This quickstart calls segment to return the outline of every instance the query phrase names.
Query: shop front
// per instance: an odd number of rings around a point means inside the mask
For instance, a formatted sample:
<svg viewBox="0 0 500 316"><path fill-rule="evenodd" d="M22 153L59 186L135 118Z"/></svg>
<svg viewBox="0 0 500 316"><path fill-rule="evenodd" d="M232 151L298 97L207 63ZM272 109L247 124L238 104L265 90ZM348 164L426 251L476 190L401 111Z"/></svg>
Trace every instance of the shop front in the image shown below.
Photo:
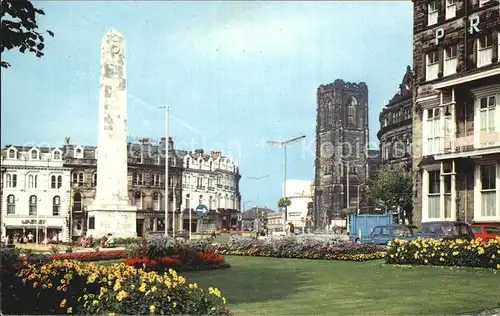
<svg viewBox="0 0 500 316"><path fill-rule="evenodd" d="M4 218L5 232L6 236L13 238L15 242L22 242L25 240L31 240L31 242L50 243L68 242L65 239L65 231L66 227L64 218L35 219L8 218Z"/></svg>

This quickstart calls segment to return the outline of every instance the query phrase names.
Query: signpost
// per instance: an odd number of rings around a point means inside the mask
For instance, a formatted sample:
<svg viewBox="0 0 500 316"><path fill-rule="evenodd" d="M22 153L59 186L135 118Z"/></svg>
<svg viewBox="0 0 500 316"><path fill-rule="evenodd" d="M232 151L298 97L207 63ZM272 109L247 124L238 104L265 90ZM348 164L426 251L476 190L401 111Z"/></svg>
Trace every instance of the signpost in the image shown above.
<svg viewBox="0 0 500 316"><path fill-rule="evenodd" d="M204 217L208 214L209 210L207 206L203 204L200 204L196 207L195 212L197 213L198 217L201 221L201 239L203 239L203 232L204 234L203 227L203 223Z"/></svg>

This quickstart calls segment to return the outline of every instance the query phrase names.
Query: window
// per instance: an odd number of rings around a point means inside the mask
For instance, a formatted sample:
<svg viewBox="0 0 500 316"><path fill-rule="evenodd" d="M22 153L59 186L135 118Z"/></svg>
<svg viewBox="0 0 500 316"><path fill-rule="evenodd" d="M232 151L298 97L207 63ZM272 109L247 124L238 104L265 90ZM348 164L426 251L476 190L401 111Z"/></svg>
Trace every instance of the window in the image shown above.
<svg viewBox="0 0 500 316"><path fill-rule="evenodd" d="M160 209L160 200L158 192L154 192L153 194L152 203L152 210L155 211L159 211Z"/></svg>
<svg viewBox="0 0 500 316"><path fill-rule="evenodd" d="M186 168L188 168L189 170L190 166L190 159L189 156L186 160Z"/></svg>
<svg viewBox="0 0 500 316"><path fill-rule="evenodd" d="M445 56L443 73L445 77L446 76L456 73L457 63L458 58L457 57L457 45L453 45L448 47L445 50Z"/></svg>
<svg viewBox="0 0 500 316"><path fill-rule="evenodd" d="M486 165L481 165L479 170L480 174L481 188L480 187L481 195L481 216L490 217L496 215L496 164L488 164Z"/></svg>
<svg viewBox="0 0 500 316"><path fill-rule="evenodd" d="M169 187L173 187L173 179L174 181L173 177L169 177L168 180L168 185Z"/></svg>
<svg viewBox="0 0 500 316"><path fill-rule="evenodd" d="M53 155L53 159L56 160L60 160L61 158L61 153L58 151L54 151Z"/></svg>
<svg viewBox="0 0 500 316"><path fill-rule="evenodd" d="M51 188L54 189L56 188L57 182L57 177L54 175L52 175L51 178Z"/></svg>
<svg viewBox="0 0 500 316"><path fill-rule="evenodd" d="M137 173L133 173L132 178L132 185L137 185L138 181L138 177Z"/></svg>
<svg viewBox="0 0 500 316"><path fill-rule="evenodd" d="M30 156L32 160L37 160L39 155L37 150L33 149L31 152Z"/></svg>
<svg viewBox="0 0 500 316"><path fill-rule="evenodd" d="M76 212L81 212L82 210L82 198L80 193L76 192L73 196L73 211Z"/></svg>
<svg viewBox="0 0 500 316"><path fill-rule="evenodd" d="M480 137L480 146L485 146L494 145L499 141L495 137L491 137L490 134L496 131L496 124L495 120L496 112L496 96L487 96L479 99L479 103Z"/></svg>
<svg viewBox="0 0 500 316"><path fill-rule="evenodd" d="M135 205L139 208L137 209L142 210L142 195L140 191L136 191L134 195Z"/></svg>
<svg viewBox="0 0 500 316"><path fill-rule="evenodd" d="M16 157L16 151L14 149L10 149L9 152L9 156L7 156L11 159L15 159Z"/></svg>
<svg viewBox="0 0 500 316"><path fill-rule="evenodd" d="M83 152L82 148L76 148L74 153L75 158L83 158Z"/></svg>
<svg viewBox="0 0 500 316"><path fill-rule="evenodd" d="M15 213L15 196L11 194L7 196L7 215L14 215Z"/></svg>
<svg viewBox="0 0 500 316"><path fill-rule="evenodd" d="M73 173L72 176L72 182L75 186L78 182L78 175L77 173Z"/></svg>
<svg viewBox="0 0 500 316"><path fill-rule="evenodd" d="M446 0L446 11L445 16L446 20L456 17L457 4L457 0Z"/></svg>
<svg viewBox="0 0 500 316"><path fill-rule="evenodd" d="M491 34L480 37L477 41L477 67L482 67L488 65L492 63L493 52L492 45L492 34Z"/></svg>
<svg viewBox="0 0 500 316"><path fill-rule="evenodd" d="M141 186L144 185L144 176L141 172L139 175L138 173L138 177L137 184Z"/></svg>
<svg viewBox="0 0 500 316"><path fill-rule="evenodd" d="M429 189L428 194L428 210L429 218L440 218L440 171L428 171L428 185Z"/></svg>
<svg viewBox="0 0 500 316"><path fill-rule="evenodd" d="M97 173L96 171L93 175L93 186L96 187L97 185Z"/></svg>
<svg viewBox="0 0 500 316"><path fill-rule="evenodd" d="M433 25L437 23L438 21L439 5L439 1L434 1L428 4L428 25Z"/></svg>
<svg viewBox="0 0 500 316"><path fill-rule="evenodd" d="M7 174L6 177L6 187L11 188L16 188L17 186L17 174Z"/></svg>
<svg viewBox="0 0 500 316"><path fill-rule="evenodd" d="M214 162L210 161L209 166L210 170L213 170L213 163Z"/></svg>
<svg viewBox="0 0 500 316"><path fill-rule="evenodd" d="M355 125L356 125L356 111L357 101L355 97L351 97L351 102L348 109L348 124Z"/></svg>
<svg viewBox="0 0 500 316"><path fill-rule="evenodd" d="M479 7L483 7L486 3L490 2L492 0L479 0Z"/></svg>
<svg viewBox="0 0 500 316"><path fill-rule="evenodd" d="M59 216L60 214L60 197L58 196L54 196L53 201L53 216Z"/></svg>
<svg viewBox="0 0 500 316"><path fill-rule="evenodd" d="M433 154L437 153L441 151L441 141L443 130L442 132L440 117L440 108L434 108L432 109L428 109L427 112L426 130L427 134L427 155Z"/></svg>
<svg viewBox="0 0 500 316"><path fill-rule="evenodd" d="M61 188L62 186L62 177L60 174L57 178L57 188Z"/></svg>
<svg viewBox="0 0 500 316"><path fill-rule="evenodd" d="M498 227L485 227L485 232L488 234L495 234L500 235L500 228Z"/></svg>
<svg viewBox="0 0 500 316"><path fill-rule="evenodd" d="M33 195L29 197L29 216L35 216L37 213L37 197L34 195Z"/></svg>
<svg viewBox="0 0 500 316"><path fill-rule="evenodd" d="M95 218L94 216L90 216L89 218L88 229L91 230L95 229Z"/></svg>
<svg viewBox="0 0 500 316"><path fill-rule="evenodd" d="M84 173L82 172L81 171L78 175L78 186L83 186L84 184Z"/></svg>
<svg viewBox="0 0 500 316"><path fill-rule="evenodd" d="M433 80L438 78L438 74L440 70L440 58L438 50L427 54L426 59L426 80L428 81Z"/></svg>
<svg viewBox="0 0 500 316"><path fill-rule="evenodd" d="M35 189L37 188L37 184L38 176L36 175L32 175L32 174L28 176L28 185L30 189Z"/></svg>

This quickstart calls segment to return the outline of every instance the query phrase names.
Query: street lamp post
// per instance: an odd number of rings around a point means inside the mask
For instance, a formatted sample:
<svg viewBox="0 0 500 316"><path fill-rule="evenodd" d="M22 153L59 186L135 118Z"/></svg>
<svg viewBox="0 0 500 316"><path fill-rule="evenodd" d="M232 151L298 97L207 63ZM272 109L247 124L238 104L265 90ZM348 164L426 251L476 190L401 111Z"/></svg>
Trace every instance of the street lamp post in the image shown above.
<svg viewBox="0 0 500 316"><path fill-rule="evenodd" d="M256 205L257 211L256 209L257 217L257 223L256 232L258 237L259 227L259 189L259 180L263 179L268 177L268 175L263 175L265 176L253 177L248 177L248 178L256 181L257 195L257 207Z"/></svg>
<svg viewBox="0 0 500 316"><path fill-rule="evenodd" d="M286 152L287 145L290 145L296 143L307 137L304 135L297 137L284 141L267 141L267 144L279 146L283 148L283 161L284 175L283 192L283 196L286 200L286 181L287 177L286 158ZM285 204L284 219L284 231L286 231L287 213L287 207Z"/></svg>
<svg viewBox="0 0 500 316"><path fill-rule="evenodd" d="M165 195L164 199L165 209L165 236L168 237L168 228L169 224L168 217L169 192L168 186L169 186L168 176L169 162L169 109L169 105L160 105L159 107L165 109L165 144L164 142L165 150Z"/></svg>

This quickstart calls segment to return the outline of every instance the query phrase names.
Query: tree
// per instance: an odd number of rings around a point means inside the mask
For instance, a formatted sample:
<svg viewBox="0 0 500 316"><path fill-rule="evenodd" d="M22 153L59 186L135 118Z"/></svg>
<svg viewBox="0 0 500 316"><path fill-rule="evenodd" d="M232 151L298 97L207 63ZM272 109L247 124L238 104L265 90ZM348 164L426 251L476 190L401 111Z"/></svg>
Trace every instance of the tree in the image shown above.
<svg viewBox="0 0 500 316"><path fill-rule="evenodd" d="M387 211L398 212L399 219L403 219L403 211L411 212L412 206L412 190L413 188L411 171L407 170L406 166L398 164L384 166L378 173L374 180L371 181L366 189L367 197L373 202L375 206Z"/></svg>
<svg viewBox="0 0 500 316"><path fill-rule="evenodd" d="M50 29L43 32L39 31L36 19L38 13L40 16L45 14L43 10L34 7L30 1L26 0L1 0L1 53L3 54L6 50L17 49L22 53L27 50L40 58L44 55L43 50L45 46L42 34L47 33L53 38L54 34ZM1 67L6 68L11 67L8 62L1 60Z"/></svg>
<svg viewBox="0 0 500 316"><path fill-rule="evenodd" d="M278 202L278 207L283 208L287 207L291 205L291 200L290 200L287 198L281 198Z"/></svg>

